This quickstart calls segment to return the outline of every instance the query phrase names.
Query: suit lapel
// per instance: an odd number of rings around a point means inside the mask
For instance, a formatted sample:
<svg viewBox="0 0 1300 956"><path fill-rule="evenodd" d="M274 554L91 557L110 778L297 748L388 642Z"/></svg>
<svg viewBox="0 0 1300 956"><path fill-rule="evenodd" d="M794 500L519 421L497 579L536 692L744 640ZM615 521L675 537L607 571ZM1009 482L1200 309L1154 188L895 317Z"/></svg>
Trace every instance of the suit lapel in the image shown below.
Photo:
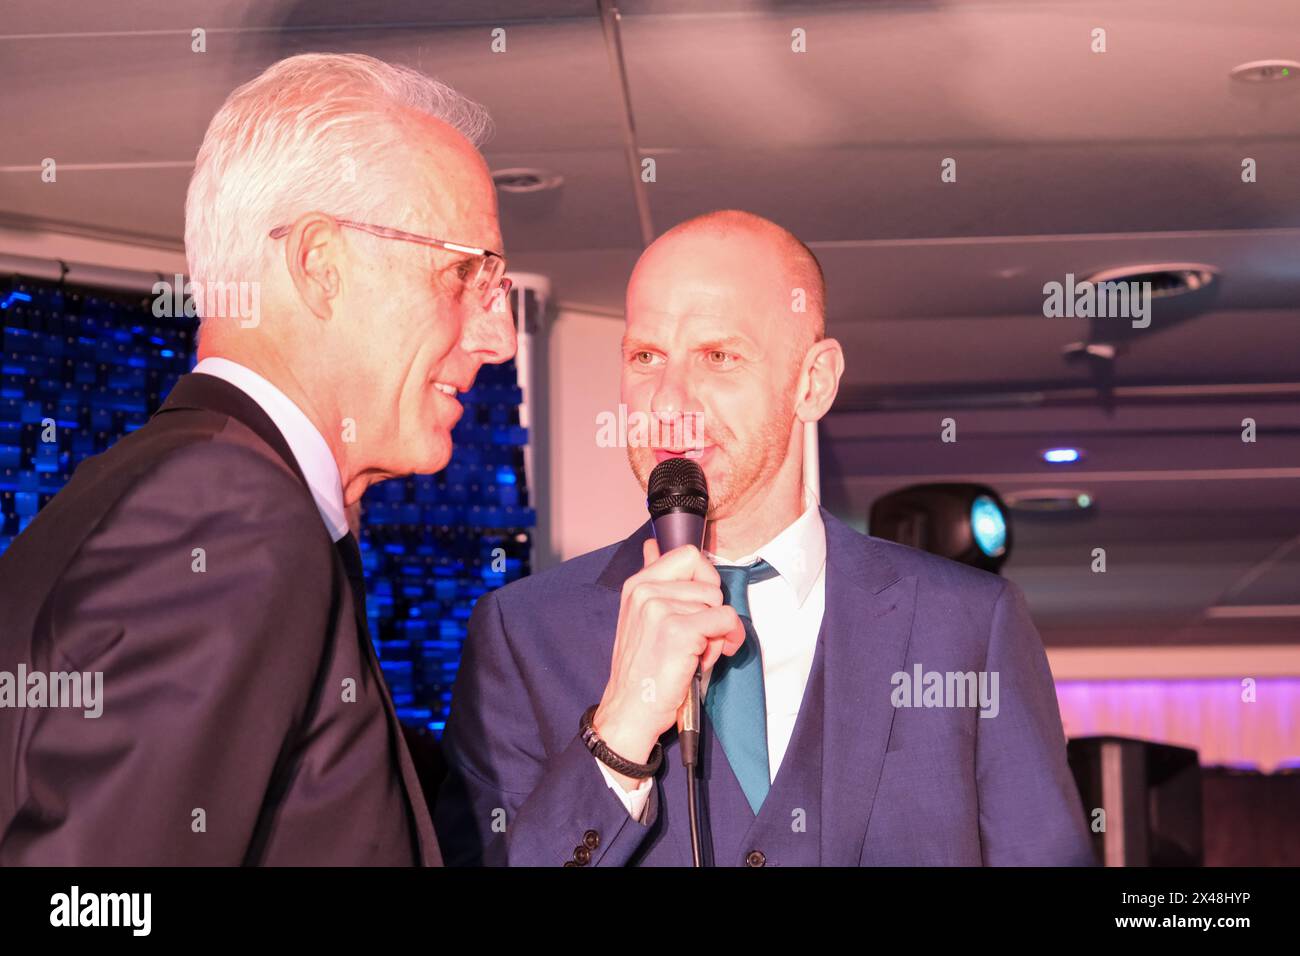
<svg viewBox="0 0 1300 956"><path fill-rule="evenodd" d="M628 578L643 568L643 557L642 548L643 542L653 534L651 522L647 521L620 544L598 578L596 583L601 586L619 592Z"/></svg>
<svg viewBox="0 0 1300 956"><path fill-rule="evenodd" d="M890 697L891 675L903 669L914 615L916 578L900 576L877 541L850 529L822 509L827 538L825 637L825 694L821 796L821 858L824 866L859 866L894 713Z"/></svg>
<svg viewBox="0 0 1300 956"><path fill-rule="evenodd" d="M239 388L220 378L202 373L190 373L180 378L154 416L177 410L190 409L207 411L227 415L245 425L274 450L298 478L306 490L308 486L304 475L284 436L268 415L254 400Z"/></svg>

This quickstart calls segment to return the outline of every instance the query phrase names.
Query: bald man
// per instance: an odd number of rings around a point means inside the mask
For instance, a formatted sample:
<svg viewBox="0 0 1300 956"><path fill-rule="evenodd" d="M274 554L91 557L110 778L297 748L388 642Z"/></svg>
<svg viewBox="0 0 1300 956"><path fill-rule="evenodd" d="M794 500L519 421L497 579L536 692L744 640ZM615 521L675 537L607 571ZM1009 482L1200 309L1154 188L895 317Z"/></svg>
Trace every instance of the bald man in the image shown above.
<svg viewBox="0 0 1300 956"><path fill-rule="evenodd" d="M639 260L628 288L621 379L622 402L659 422L657 448L627 441L631 470L644 489L656 463L684 453L698 459L709 481L709 521L703 552L690 546L660 555L648 522L623 541L487 595L475 608L443 743L451 770L434 821L449 864L691 865L687 792L674 723L698 662L705 676L700 771L704 861L716 865L1053 865L1094 863L1078 793L1066 764L1065 742L1046 656L1017 586L994 575L853 531L819 507L802 479L804 426L828 413L845 364L840 345L824 335L824 280L813 253L786 230L753 214L721 210L681 224L657 240ZM971 676L993 695L910 708L897 688L916 672Z"/></svg>

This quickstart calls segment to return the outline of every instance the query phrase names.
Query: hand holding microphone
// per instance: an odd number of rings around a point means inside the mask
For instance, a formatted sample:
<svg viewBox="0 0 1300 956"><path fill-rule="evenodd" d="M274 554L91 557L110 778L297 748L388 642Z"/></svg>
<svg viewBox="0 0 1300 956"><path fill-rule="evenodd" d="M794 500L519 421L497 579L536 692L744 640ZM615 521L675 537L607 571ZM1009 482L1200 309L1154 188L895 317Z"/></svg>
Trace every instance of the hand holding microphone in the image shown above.
<svg viewBox="0 0 1300 956"><path fill-rule="evenodd" d="M701 552L707 501L703 475L697 463L682 457L664 460L651 474L648 501L657 538L644 542L644 569L626 580L622 593L610 678L593 721L599 734L612 749L630 761L645 762L659 736L677 723L688 699L698 668L707 674L722 654L734 654L745 641L744 628L734 609L723 604L720 576ZM621 781L628 790L634 789L639 781L628 778Z"/></svg>

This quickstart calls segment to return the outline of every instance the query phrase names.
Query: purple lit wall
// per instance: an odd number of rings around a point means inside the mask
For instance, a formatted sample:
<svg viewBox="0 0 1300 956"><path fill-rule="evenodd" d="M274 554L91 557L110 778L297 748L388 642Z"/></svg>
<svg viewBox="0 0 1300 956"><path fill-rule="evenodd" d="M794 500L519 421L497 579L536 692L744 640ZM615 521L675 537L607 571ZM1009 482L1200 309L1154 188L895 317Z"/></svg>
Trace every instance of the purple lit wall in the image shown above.
<svg viewBox="0 0 1300 956"><path fill-rule="evenodd" d="M1199 752L1201 766L1217 765L1257 769L1266 773L1287 767L1300 766L1300 677L1268 677L1255 680L1253 702L1242 701L1244 690L1241 678L1134 680L1060 680L1055 684L1067 737L1113 735L1144 739L1194 748Z"/></svg>

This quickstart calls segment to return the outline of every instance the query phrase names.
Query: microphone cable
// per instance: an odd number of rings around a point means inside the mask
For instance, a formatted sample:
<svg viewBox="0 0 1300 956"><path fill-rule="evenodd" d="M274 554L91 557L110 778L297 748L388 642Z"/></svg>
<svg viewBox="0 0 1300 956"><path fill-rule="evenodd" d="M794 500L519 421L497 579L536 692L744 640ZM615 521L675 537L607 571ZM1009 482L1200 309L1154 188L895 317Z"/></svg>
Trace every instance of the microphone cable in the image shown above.
<svg viewBox="0 0 1300 956"><path fill-rule="evenodd" d="M682 764L686 775L688 816L693 868L703 867L700 831L697 775L699 744L701 671L698 665L688 693L683 724L679 737Z"/></svg>

